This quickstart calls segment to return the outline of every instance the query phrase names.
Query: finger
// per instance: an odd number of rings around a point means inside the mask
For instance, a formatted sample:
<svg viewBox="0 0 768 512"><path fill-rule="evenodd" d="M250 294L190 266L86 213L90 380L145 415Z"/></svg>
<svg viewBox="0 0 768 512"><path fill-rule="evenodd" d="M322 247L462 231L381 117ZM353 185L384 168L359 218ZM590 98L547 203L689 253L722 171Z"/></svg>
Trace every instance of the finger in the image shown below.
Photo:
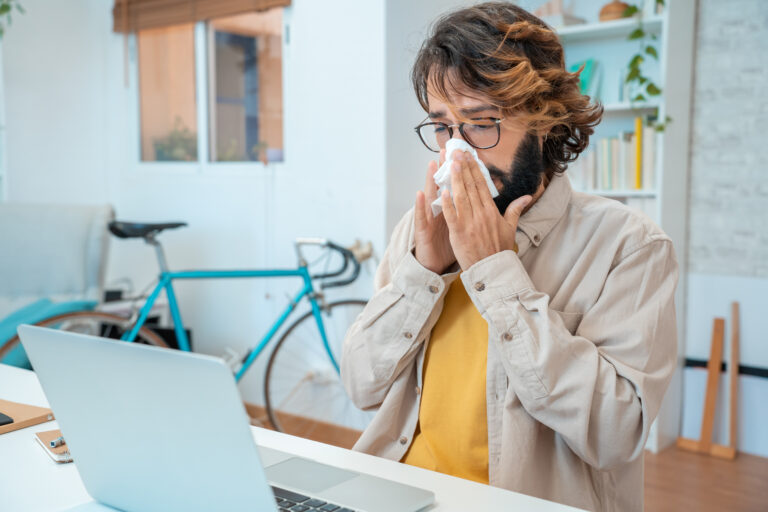
<svg viewBox="0 0 768 512"><path fill-rule="evenodd" d="M439 164L441 165L445 162L446 158L446 152L445 148L442 148L440 151Z"/></svg>
<svg viewBox="0 0 768 512"><path fill-rule="evenodd" d="M473 157L467 152L462 154L461 160L462 168L461 174L467 194L468 199L473 211L478 210L483 208L483 204L480 198L475 180L475 174L473 171L473 166L477 168L477 164Z"/></svg>
<svg viewBox="0 0 768 512"><path fill-rule="evenodd" d="M445 219L450 229L455 226L458 219L457 212L450 194L447 190L444 190L441 195L442 207L442 211Z"/></svg>
<svg viewBox="0 0 768 512"><path fill-rule="evenodd" d="M517 224L522 213L525 208L532 200L532 195L526 195L516 199L510 204L505 211L504 218L506 221L516 225Z"/></svg>
<svg viewBox="0 0 768 512"><path fill-rule="evenodd" d="M453 198L453 202L458 218L470 218L472 214L472 209L467 196L467 192L462 175L462 169L461 162L455 160L451 165L451 190Z"/></svg>
<svg viewBox="0 0 768 512"><path fill-rule="evenodd" d="M426 202L424 193L421 191L417 191L416 197L416 201L414 209L414 224L416 231L425 229L428 223L428 218L425 209L425 204Z"/></svg>
<svg viewBox="0 0 768 512"><path fill-rule="evenodd" d="M437 197L438 187L434 180L434 176L438 169L437 163L434 161L430 161L428 165L428 169L426 175L426 179L424 188L424 192L426 199L429 203L433 202Z"/></svg>
<svg viewBox="0 0 768 512"><path fill-rule="evenodd" d="M495 205L492 200L488 187L487 182L480 169L478 162L470 154L469 159L469 166L471 178L475 186L480 205L485 208L489 208L492 205L495 210Z"/></svg>

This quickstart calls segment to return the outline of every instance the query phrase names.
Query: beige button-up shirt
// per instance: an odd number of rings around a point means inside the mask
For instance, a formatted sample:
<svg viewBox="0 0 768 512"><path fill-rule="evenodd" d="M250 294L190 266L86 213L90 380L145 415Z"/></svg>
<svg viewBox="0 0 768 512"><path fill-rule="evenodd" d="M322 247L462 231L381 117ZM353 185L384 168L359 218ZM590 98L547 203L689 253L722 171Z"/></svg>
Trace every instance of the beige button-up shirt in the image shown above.
<svg viewBox="0 0 768 512"><path fill-rule="evenodd" d="M566 176L555 176L536 203L520 218L516 239L520 252L503 251L478 262L461 274L464 286L489 327L486 389L490 484L526 494L591 510L643 511L643 449L651 424L657 413L676 364L676 327L674 297L679 269L670 238L647 217L612 200L573 191ZM398 224L376 274L374 296L348 332L344 344L341 371L345 387L358 407L378 410L354 449L400 461L411 443L418 420L424 351L442 308L443 297L458 273L438 275L422 267L413 256L413 214L411 210Z"/></svg>

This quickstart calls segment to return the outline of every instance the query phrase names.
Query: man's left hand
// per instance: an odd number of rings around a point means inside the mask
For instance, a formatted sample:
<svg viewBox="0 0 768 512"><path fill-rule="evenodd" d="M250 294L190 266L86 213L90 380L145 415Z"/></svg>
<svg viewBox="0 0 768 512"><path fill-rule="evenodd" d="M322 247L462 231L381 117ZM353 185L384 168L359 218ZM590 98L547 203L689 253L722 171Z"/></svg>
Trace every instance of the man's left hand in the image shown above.
<svg viewBox="0 0 768 512"><path fill-rule="evenodd" d="M442 194L442 208L449 230L449 239L460 267L465 270L485 258L502 251L515 249L515 235L519 219L524 209L532 200L532 196L526 195L515 200L507 208L503 217L500 214L477 163L469 153L465 152L458 158L454 158L451 170L451 186L453 194L453 201L446 189Z"/></svg>

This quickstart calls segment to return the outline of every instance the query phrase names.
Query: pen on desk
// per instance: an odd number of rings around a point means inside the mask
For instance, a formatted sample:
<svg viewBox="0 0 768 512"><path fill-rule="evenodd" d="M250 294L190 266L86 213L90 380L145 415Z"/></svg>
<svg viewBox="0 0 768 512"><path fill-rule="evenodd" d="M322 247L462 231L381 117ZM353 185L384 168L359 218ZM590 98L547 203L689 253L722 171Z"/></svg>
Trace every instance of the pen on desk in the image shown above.
<svg viewBox="0 0 768 512"><path fill-rule="evenodd" d="M51 448L53 448L61 446L61 445L66 444L64 438L61 436L57 438L51 441L50 440L50 444Z"/></svg>

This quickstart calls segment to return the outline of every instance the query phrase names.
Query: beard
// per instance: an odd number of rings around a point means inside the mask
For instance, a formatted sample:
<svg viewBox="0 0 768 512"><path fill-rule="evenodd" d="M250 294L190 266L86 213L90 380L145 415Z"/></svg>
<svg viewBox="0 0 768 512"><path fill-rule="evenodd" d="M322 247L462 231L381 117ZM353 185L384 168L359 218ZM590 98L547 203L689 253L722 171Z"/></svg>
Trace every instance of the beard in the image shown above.
<svg viewBox="0 0 768 512"><path fill-rule="evenodd" d="M528 133L518 147L509 170L503 170L493 165L486 164L490 175L501 183L498 196L493 199L502 217L511 203L520 197L527 195L533 196L540 186L544 169L543 157L538 138Z"/></svg>

